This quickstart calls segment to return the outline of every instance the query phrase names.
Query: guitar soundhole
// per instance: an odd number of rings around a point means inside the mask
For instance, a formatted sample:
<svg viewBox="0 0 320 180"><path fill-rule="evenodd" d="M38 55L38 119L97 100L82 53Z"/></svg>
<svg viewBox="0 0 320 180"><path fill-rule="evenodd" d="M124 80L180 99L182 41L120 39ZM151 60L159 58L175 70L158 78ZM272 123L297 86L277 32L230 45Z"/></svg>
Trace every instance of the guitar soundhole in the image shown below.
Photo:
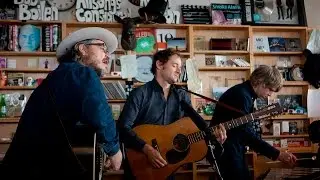
<svg viewBox="0 0 320 180"><path fill-rule="evenodd" d="M173 142L174 149L179 152L184 152L188 150L189 146L189 142L187 136L186 136L182 134L179 134L175 136Z"/></svg>

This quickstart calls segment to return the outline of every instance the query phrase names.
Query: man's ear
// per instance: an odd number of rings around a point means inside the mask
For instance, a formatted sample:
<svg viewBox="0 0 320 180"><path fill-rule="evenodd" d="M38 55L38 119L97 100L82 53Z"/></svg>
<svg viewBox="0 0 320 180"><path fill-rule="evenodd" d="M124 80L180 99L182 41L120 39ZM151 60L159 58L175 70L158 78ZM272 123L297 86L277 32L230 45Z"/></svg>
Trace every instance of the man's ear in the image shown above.
<svg viewBox="0 0 320 180"><path fill-rule="evenodd" d="M86 55L87 51L86 53L86 46L83 44L79 44L75 46L79 46L77 47L79 54L84 55Z"/></svg>
<svg viewBox="0 0 320 180"><path fill-rule="evenodd" d="M163 63L158 60L156 62L156 69L160 69L159 70L163 69Z"/></svg>

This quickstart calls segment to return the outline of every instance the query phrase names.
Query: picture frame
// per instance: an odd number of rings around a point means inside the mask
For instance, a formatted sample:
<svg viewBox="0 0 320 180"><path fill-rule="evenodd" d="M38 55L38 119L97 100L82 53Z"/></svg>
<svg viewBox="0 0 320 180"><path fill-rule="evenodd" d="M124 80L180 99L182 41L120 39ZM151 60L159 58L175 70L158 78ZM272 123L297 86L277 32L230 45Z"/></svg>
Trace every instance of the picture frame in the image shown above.
<svg viewBox="0 0 320 180"><path fill-rule="evenodd" d="M272 26L307 26L307 21L305 9L304 0L238 0L242 8L242 24L247 25ZM287 6L290 5L290 7Z"/></svg>

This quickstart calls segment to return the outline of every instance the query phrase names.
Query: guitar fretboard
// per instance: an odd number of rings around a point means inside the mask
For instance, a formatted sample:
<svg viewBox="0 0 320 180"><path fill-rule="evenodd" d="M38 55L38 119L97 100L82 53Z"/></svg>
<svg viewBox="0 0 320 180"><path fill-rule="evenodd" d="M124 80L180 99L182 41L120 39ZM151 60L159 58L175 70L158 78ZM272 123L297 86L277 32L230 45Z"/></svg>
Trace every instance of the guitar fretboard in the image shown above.
<svg viewBox="0 0 320 180"><path fill-rule="evenodd" d="M227 122L221 123L225 128L226 130L230 130L231 129L247 123L254 120L253 114L251 112L250 114L234 119ZM195 143L204 139L206 135L207 134L203 131L200 131L187 135L188 139L190 144ZM219 127L219 125L215 125L217 126L210 127L209 130L210 134L213 134L214 130L214 129Z"/></svg>

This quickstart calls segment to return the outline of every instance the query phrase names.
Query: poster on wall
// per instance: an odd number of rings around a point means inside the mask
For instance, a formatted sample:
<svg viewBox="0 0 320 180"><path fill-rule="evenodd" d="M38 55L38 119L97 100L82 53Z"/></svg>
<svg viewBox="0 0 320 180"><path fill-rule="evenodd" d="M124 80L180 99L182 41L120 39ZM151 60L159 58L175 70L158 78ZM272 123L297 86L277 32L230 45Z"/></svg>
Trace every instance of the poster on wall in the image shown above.
<svg viewBox="0 0 320 180"><path fill-rule="evenodd" d="M305 11L304 0L239 0L243 10L243 14L242 19L243 24L260 25L279 25L302 26L307 26L307 23Z"/></svg>

